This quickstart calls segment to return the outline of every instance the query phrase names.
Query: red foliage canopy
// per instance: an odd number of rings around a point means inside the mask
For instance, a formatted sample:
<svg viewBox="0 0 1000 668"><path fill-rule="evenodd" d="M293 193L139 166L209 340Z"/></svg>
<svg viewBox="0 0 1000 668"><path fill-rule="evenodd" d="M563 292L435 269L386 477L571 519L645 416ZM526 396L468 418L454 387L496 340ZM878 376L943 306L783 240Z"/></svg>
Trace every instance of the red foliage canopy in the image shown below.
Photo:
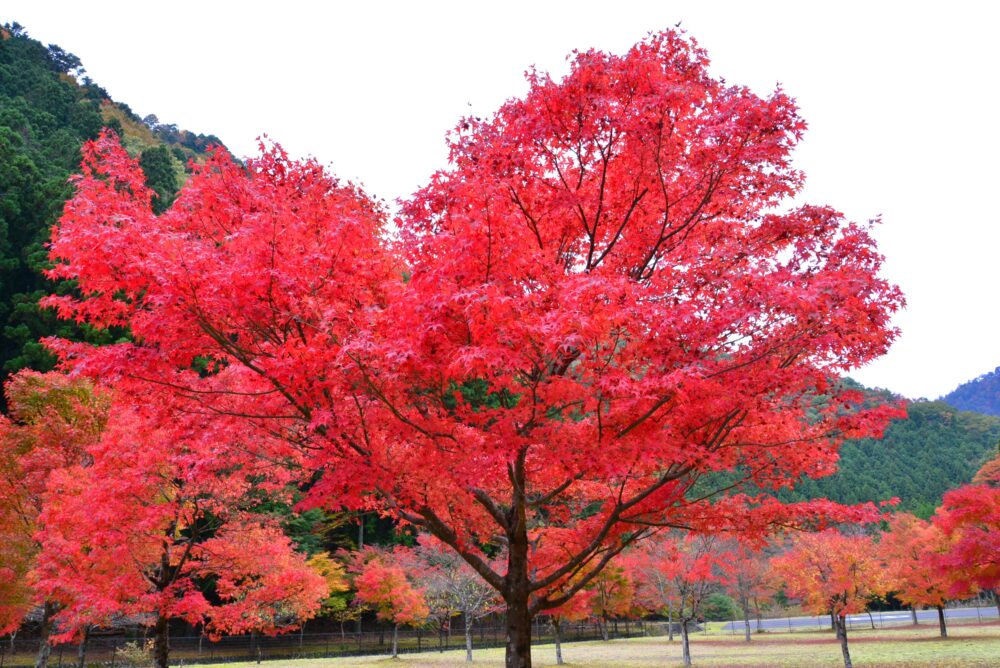
<svg viewBox="0 0 1000 668"><path fill-rule="evenodd" d="M961 595L971 588L1000 591L1000 456L986 463L974 479L977 484L968 485L947 492L932 521L953 539L950 548L938 561L943 576L952 580L951 595Z"/></svg>
<svg viewBox="0 0 1000 668"><path fill-rule="evenodd" d="M788 159L805 126L791 99L779 90L765 98L709 76L707 55L681 33L653 34L621 57L594 51L574 54L570 73L560 82L533 71L527 97L506 103L491 120L465 119L451 138L451 165L406 203L398 223L400 244L389 243L383 214L358 189L329 179L314 162L292 162L277 148L241 166L219 152L195 173L171 210L155 218L137 166L108 136L85 148L85 172L52 240L53 276L78 280L83 299L50 299L64 317L130 327L136 342L100 350L58 342L50 343L76 370L112 378L123 392L177 394L221 422L254 424L273 439L271 457L305 467L313 504L377 507L422 527L459 552L507 601L515 656L527 655L528 615L562 604L651 523L762 535L770 523L794 523L808 512L827 517L833 506L786 507L771 500L729 497L720 508L711 499L729 488L692 491L711 472L730 471L767 489L833 471L841 439L877 433L887 417L886 410L859 408L860 396L828 380L883 353L894 336L888 317L903 301L897 289L876 276L881 260L868 230L824 206L777 212L803 181ZM495 541L507 547L507 570L494 569L476 546ZM553 541L572 546L543 569L528 566ZM212 373L196 373L191 365L206 359Z"/></svg>

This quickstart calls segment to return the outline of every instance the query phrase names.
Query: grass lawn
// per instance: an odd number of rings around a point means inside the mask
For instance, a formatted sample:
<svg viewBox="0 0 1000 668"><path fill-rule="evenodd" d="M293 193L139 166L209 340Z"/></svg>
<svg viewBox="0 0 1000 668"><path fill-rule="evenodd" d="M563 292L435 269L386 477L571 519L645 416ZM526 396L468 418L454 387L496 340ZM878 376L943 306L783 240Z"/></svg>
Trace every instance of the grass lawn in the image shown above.
<svg viewBox="0 0 1000 668"><path fill-rule="evenodd" d="M923 668L1000 666L1000 623L983 625L951 625L949 639L939 639L936 626L905 627L896 629L856 630L850 636L852 658L858 668L868 668L886 666ZM717 666L736 668L780 666L817 668L842 666L840 647L831 632L759 633L748 646L740 636L693 634L691 646L695 666ZM583 668L649 668L682 665L679 639L671 643L663 637L563 644L563 654L568 666ZM271 664L291 668L387 668L391 666L423 668L459 668L465 665L463 651L403 655L396 661L384 656L280 661ZM475 666L498 667L503 666L503 648L474 651ZM553 645L538 645L533 649L533 665L537 668L556 666ZM257 668L255 663L215 664L220 668Z"/></svg>

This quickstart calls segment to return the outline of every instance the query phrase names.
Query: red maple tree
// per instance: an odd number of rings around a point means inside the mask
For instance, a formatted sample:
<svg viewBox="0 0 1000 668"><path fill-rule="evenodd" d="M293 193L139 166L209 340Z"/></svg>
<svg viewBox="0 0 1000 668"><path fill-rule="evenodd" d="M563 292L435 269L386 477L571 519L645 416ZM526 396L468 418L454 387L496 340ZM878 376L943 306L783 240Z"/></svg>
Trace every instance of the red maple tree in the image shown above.
<svg viewBox="0 0 1000 668"><path fill-rule="evenodd" d="M630 558L638 584L640 600L653 612L661 612L666 609L672 640L674 619L677 620L682 639L682 659L685 666L692 666L689 634L691 627L701 619L702 607L708 596L719 588L724 579L722 566L734 560L734 555L728 551L719 536L709 534L688 536L665 534L645 542Z"/></svg>
<svg viewBox="0 0 1000 668"><path fill-rule="evenodd" d="M99 439L87 448L88 462L58 469L50 475L38 524L42 545L33 574L40 593L58 605L59 640L73 637L91 625L99 625L116 616L134 616L153 625L154 659L158 668L167 668L169 652L168 621L176 618L203 625L211 635L257 631L272 634L290 630L317 613L328 592L326 581L297 553L274 519L248 511L263 494L280 494L285 480L273 475L274 467L251 455L255 440L245 432L218 432L194 415L178 413L166 404L123 405L115 401ZM214 582L214 595L208 598L199 583Z"/></svg>
<svg viewBox="0 0 1000 668"><path fill-rule="evenodd" d="M940 528L951 540L949 549L936 560L940 576L951 582L949 593L954 596L966 594L971 590L978 589L992 593L1000 614L1000 456L986 463L976 475L971 484L946 492L933 520L934 525Z"/></svg>
<svg viewBox="0 0 1000 668"><path fill-rule="evenodd" d="M424 598L424 590L413 585L401 565L395 562L390 553L382 553L369 549L364 560L360 560L359 569L354 580L357 600L373 609L378 619L393 624L392 649L392 658L398 658L398 630L400 625L418 625L426 620L430 612Z"/></svg>
<svg viewBox="0 0 1000 668"><path fill-rule="evenodd" d="M784 583L787 594L801 600L803 608L815 614L830 614L840 641L845 668L852 667L847 634L847 615L864 611L871 597L886 594L888 583L887 574L871 537L862 535L846 536L833 529L798 536L790 549L772 560L772 568Z"/></svg>
<svg viewBox="0 0 1000 668"><path fill-rule="evenodd" d="M108 404L107 396L94 388L85 378L71 379L59 373L40 374L32 371L22 371L8 380L4 387L9 415L0 419L0 634L16 631L31 608L40 607L42 612L39 634L40 645L36 665L45 667L50 651L49 638L60 604L35 585L32 578L40 555L48 539L39 523L50 475L65 467L81 465L88 457L86 448L98 439L107 418ZM84 517L84 529L90 526Z"/></svg>
<svg viewBox="0 0 1000 668"><path fill-rule="evenodd" d="M960 570L940 568L941 560L948 552L952 542L939 527L907 513L897 513L889 520L888 531L882 535L878 546L879 552L887 567L888 587L901 602L915 609L918 605L934 607L938 612L940 635L947 638L947 629L944 610L948 598L971 593L967 588L963 591L955 577L961 579Z"/></svg>
<svg viewBox="0 0 1000 668"><path fill-rule="evenodd" d="M135 342L97 350L57 341L49 344L77 372L100 374L136 396L175 395L222 422L252 424L273 439L269 458L295 462L309 482L309 503L381 510L424 529L458 552L505 599L509 667L530 667L531 616L560 606L654 524L762 534L770 522L792 523L830 513L832 503L787 507L769 498L733 495L742 481L767 489L833 471L841 439L878 433L888 412L859 406L862 396L828 380L885 352L895 333L888 318L903 302L898 290L877 276L881 260L867 227L847 222L831 208L807 206L779 212L803 182L788 158L805 127L792 99L779 90L766 97L710 77L706 53L680 32L652 35L621 56L592 51L574 54L569 75L559 82L533 71L527 96L507 103L490 119L464 119L450 139L451 164L403 206L396 236L388 233L384 213L356 188L328 178L314 162L294 162L276 148L241 166L219 152L195 172L171 210L156 218L138 168L108 135L85 148L84 174L52 239L53 276L77 280L83 298L48 299L64 317L130 328ZM505 548L506 564L496 569L483 554L485 544ZM735 481L694 488L717 471L736 471ZM207 359L210 373L192 368Z"/></svg>

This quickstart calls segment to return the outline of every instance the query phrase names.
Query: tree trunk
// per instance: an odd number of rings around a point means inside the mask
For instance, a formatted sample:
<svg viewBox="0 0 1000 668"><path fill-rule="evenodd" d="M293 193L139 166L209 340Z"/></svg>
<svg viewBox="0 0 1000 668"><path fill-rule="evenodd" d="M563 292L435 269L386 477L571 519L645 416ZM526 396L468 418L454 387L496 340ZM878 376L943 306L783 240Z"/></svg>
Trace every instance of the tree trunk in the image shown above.
<svg viewBox="0 0 1000 668"><path fill-rule="evenodd" d="M839 639L841 635L841 627L837 620L839 619L835 613L831 612L830 614L831 622L831 626L834 631L837 638Z"/></svg>
<svg viewBox="0 0 1000 668"><path fill-rule="evenodd" d="M395 623L393 627L392 644L392 658L398 658L398 634L399 624Z"/></svg>
<svg viewBox="0 0 1000 668"><path fill-rule="evenodd" d="M866 611L869 617L872 630L875 630L876 628L873 617L871 613L871 611Z"/></svg>
<svg viewBox="0 0 1000 668"><path fill-rule="evenodd" d="M608 619L604 616L599 623L599 627L601 632L602 640L606 642L609 640L608 623Z"/></svg>
<svg viewBox="0 0 1000 668"><path fill-rule="evenodd" d="M86 654L87 644L89 637L89 626L83 626L81 637L78 647L78 668L86 668Z"/></svg>
<svg viewBox="0 0 1000 668"><path fill-rule="evenodd" d="M510 522L507 530L508 548L508 569L505 577L503 595L506 606L506 632L505 668L532 668L531 653L532 620L529 608L530 594L530 585L528 565L528 542L525 500L523 492L524 486L523 454L514 468L515 491L511 506Z"/></svg>
<svg viewBox="0 0 1000 668"><path fill-rule="evenodd" d="M49 640L52 628L51 620L56 610L53 604L46 602L43 606L43 614L39 631L39 648L35 664L35 668L46 668L48 664L48 660L51 653L51 647Z"/></svg>
<svg viewBox="0 0 1000 668"><path fill-rule="evenodd" d="M505 656L505 668L531 668L531 660L530 647L532 631L531 619L528 609L528 598L526 590L522 595L512 596L507 602L507 640Z"/></svg>
<svg viewBox="0 0 1000 668"><path fill-rule="evenodd" d="M947 630L944 612L944 608L941 606L937 606L940 633L941 637L947 637Z"/></svg>
<svg viewBox="0 0 1000 668"><path fill-rule="evenodd" d="M473 660L472 649L473 649L472 640L471 617L466 611L463 615L465 634L466 656L466 662L470 664Z"/></svg>
<svg viewBox="0 0 1000 668"><path fill-rule="evenodd" d="M910 607L912 619L915 626L919 624L918 618L917 611L914 605L911 605L911 609Z"/></svg>
<svg viewBox="0 0 1000 668"><path fill-rule="evenodd" d="M835 617L837 628L837 634L840 640L841 647L845 668L853 668L853 666L849 651L848 643L847 630L846 615L842 616L838 615Z"/></svg>
<svg viewBox="0 0 1000 668"><path fill-rule="evenodd" d="M668 616L668 641L672 643L674 639L673 616L673 611L672 606L668 605L667 608Z"/></svg>
<svg viewBox="0 0 1000 668"><path fill-rule="evenodd" d="M741 600L741 605L743 612L745 639L747 643L751 642L751 631L749 621L749 600L744 596Z"/></svg>
<svg viewBox="0 0 1000 668"><path fill-rule="evenodd" d="M998 617L1000 617L1000 590L992 590L992 594L994 601L997 608Z"/></svg>
<svg viewBox="0 0 1000 668"><path fill-rule="evenodd" d="M154 628L154 663L157 668L168 668L169 646L169 635L168 618L161 613L157 618Z"/></svg>
<svg viewBox="0 0 1000 668"><path fill-rule="evenodd" d="M564 663L561 648L561 621L555 616L552 621L555 639L556 659L557 665L564 665Z"/></svg>
<svg viewBox="0 0 1000 668"><path fill-rule="evenodd" d="M680 629L682 640L682 654L684 666L689 667L692 665L689 643L689 633L687 624L688 620L681 617L680 624Z"/></svg>

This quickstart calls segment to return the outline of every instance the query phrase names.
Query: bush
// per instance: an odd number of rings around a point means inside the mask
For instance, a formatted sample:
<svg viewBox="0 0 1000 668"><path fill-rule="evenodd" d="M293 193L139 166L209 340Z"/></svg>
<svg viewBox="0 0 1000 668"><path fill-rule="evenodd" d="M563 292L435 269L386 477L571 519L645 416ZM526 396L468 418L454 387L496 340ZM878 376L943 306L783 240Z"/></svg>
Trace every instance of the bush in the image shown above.
<svg viewBox="0 0 1000 668"><path fill-rule="evenodd" d="M722 593L713 593L707 597L704 603L702 615L707 621L729 621L741 617L740 609L730 597Z"/></svg>

